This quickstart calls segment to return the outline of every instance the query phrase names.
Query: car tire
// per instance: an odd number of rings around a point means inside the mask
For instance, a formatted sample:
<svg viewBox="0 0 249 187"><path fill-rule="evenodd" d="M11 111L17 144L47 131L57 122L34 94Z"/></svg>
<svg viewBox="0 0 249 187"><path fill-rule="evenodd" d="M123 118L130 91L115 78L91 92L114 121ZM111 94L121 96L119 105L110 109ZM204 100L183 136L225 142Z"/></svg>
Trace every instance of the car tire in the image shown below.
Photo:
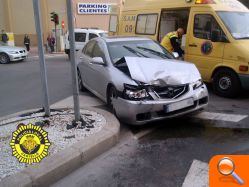
<svg viewBox="0 0 249 187"><path fill-rule="evenodd" d="M114 86L110 86L108 89L107 94L107 104L112 113L116 115L115 108L114 108L112 99L115 98L117 98L117 91L115 87Z"/></svg>
<svg viewBox="0 0 249 187"><path fill-rule="evenodd" d="M213 89L216 94L223 97L232 98L238 96L241 90L241 84L239 79L236 73L233 71L229 69L221 69L216 72L213 77Z"/></svg>
<svg viewBox="0 0 249 187"><path fill-rule="evenodd" d="M77 70L77 73L78 77L77 75L78 79L78 87L80 91L86 91L86 88L84 87L82 79L81 74L79 70Z"/></svg>
<svg viewBox="0 0 249 187"><path fill-rule="evenodd" d="M0 53L0 64L8 64L10 61L10 59L8 55L4 53Z"/></svg>

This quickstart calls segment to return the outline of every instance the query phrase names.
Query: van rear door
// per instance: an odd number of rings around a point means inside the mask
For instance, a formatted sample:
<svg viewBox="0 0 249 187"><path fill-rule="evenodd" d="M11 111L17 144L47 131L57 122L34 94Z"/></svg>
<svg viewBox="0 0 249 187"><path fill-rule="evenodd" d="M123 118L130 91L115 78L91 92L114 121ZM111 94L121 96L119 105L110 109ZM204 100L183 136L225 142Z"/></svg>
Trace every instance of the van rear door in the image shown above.
<svg viewBox="0 0 249 187"><path fill-rule="evenodd" d="M212 72L216 65L223 62L223 55L224 51L225 43L220 41L220 39L216 41L212 41L212 37L214 37L214 34L221 36L226 36L220 26L220 24L217 20L214 13L209 10L205 11L191 11L190 17L189 28L187 36L186 51L185 60L189 61L195 64L201 73L202 77L205 81L210 81Z"/></svg>

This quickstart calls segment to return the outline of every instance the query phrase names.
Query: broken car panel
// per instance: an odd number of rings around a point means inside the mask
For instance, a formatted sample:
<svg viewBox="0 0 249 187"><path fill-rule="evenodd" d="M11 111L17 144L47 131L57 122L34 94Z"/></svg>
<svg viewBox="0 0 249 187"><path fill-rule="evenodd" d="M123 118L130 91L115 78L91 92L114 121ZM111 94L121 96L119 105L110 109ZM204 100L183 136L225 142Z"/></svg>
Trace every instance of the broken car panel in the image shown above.
<svg viewBox="0 0 249 187"><path fill-rule="evenodd" d="M119 119L127 123L139 125L152 121L168 118L176 117L182 115L202 109L208 104L208 94L206 86L202 82L200 74L195 65L189 63L178 61L157 43L149 39L133 37L109 37L105 38L97 38L91 41L90 45L86 45L85 49L83 49L78 68L80 75L82 85L97 96L106 102L112 107ZM104 61L103 65L91 63L94 57L101 57ZM89 54L87 47L93 48L92 54Z"/></svg>

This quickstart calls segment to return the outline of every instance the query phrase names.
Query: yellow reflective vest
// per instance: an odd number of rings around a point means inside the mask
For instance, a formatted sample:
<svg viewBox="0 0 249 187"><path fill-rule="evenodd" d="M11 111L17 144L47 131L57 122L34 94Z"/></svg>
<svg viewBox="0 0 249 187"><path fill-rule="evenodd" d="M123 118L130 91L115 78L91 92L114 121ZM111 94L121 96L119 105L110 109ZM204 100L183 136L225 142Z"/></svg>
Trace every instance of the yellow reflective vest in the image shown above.
<svg viewBox="0 0 249 187"><path fill-rule="evenodd" d="M171 32L164 36L164 37L161 42L161 45L165 48L170 52L172 52L170 53L174 52L173 45L172 47L170 39L174 37L177 37L178 39L178 34L175 30L174 32Z"/></svg>

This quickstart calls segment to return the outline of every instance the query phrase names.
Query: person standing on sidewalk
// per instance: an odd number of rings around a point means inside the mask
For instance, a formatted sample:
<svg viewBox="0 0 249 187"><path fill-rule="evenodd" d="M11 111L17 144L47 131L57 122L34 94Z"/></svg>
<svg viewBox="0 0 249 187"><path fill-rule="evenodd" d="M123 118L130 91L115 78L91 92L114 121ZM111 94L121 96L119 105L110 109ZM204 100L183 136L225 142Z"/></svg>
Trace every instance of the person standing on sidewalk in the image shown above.
<svg viewBox="0 0 249 187"><path fill-rule="evenodd" d="M50 48L50 51L51 53L54 52L55 39L50 33L48 37L47 36L47 41Z"/></svg>
<svg viewBox="0 0 249 187"><path fill-rule="evenodd" d="M2 30L1 39L4 45L8 45L8 42L9 38L7 34L4 30Z"/></svg>
<svg viewBox="0 0 249 187"><path fill-rule="evenodd" d="M24 45L25 45L28 52L30 51L30 39L28 35L26 34L25 33L24 40Z"/></svg>

